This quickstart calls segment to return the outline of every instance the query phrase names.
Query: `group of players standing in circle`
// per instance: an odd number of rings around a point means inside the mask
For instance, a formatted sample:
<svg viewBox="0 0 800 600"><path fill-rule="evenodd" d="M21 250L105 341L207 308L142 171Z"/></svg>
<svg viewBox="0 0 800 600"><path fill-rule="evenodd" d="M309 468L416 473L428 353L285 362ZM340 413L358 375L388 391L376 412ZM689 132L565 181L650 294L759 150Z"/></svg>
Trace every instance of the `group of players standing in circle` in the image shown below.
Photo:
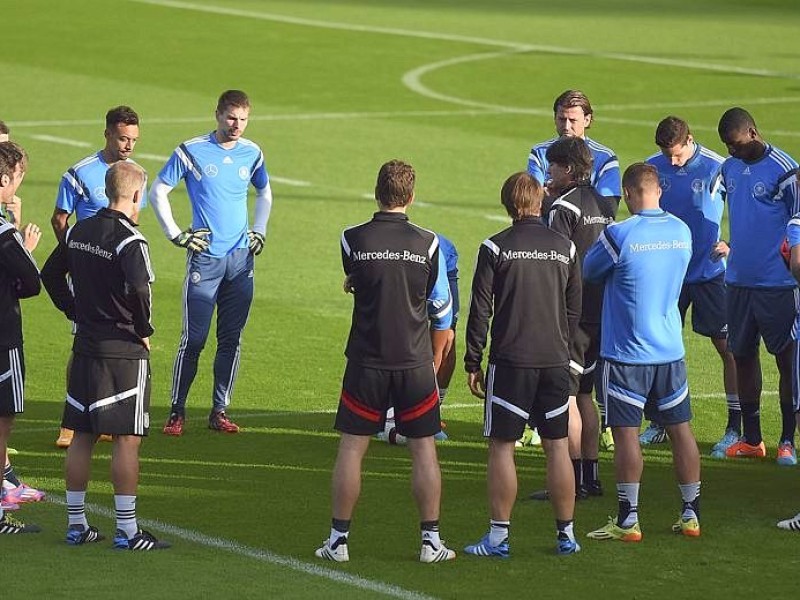
<svg viewBox="0 0 800 600"><path fill-rule="evenodd" d="M618 514L586 536L592 539L640 542L638 501L643 462L641 446L671 440L681 503L677 518L667 526L678 535L700 537L700 454L690 423L692 413L681 328L691 305L693 331L710 338L722 361L728 417L724 433L710 453L713 458L765 458L759 415L761 390L760 339L777 360L782 428L775 459L780 466L797 464L794 441L798 409L795 327L800 269L800 224L797 161L763 139L752 116L742 108L730 108L719 119L718 132L731 157L724 159L695 140L687 121L671 115L661 121L654 132L658 153L627 168L622 176L614 152L586 136L594 114L586 94L569 89L555 100L553 108L557 137L532 147L527 170L506 179L499 197L513 225L481 243L473 279L464 360L469 390L484 401L484 434L489 444L487 472L490 520L488 533L463 550L473 556L508 557L511 514L518 490L513 448L527 426L538 428L546 457L548 486L533 497L551 500L556 522L556 552L567 555L581 550L574 531L575 499L604 494L597 468L600 430L609 426L613 435ZM440 476L433 439L439 432L435 371L453 345L443 334L454 320L445 316L446 267L434 234L410 224L405 213L414 200L414 170L402 161L391 161L380 168L375 195L379 210L370 222L345 230L341 240L347 291L355 295L346 371L336 424L342 435L334 474L331 531L315 555L328 560L347 562L350 523L360 490L361 463L370 435L383 433L386 410L395 407L394 434L406 438L412 455L412 484L420 515L422 563L455 559L438 535ZM398 259L412 243L429 248L424 266ZM730 242L720 239L724 204L728 203ZM615 223L619 201L623 196L632 217ZM800 530L800 514L778 523L781 529ZM390 349L377 343L384 339L415 340ZM487 371L482 370L489 330L491 334ZM643 415L652 422L640 435ZM430 315L430 341L422 343L427 328Z"/></svg>
<svg viewBox="0 0 800 600"><path fill-rule="evenodd" d="M488 439L489 531L464 551L475 556L508 557L511 514L518 490L513 448L527 425L538 429L547 459L547 487L535 496L553 503L558 554L579 552L574 526L575 499L604 494L598 471L599 434L608 425L614 436L618 516L587 535L596 540L641 541L637 502L643 463L640 445L671 439L682 505L673 532L700 537L700 456L690 425L691 409L681 330L690 304L694 331L710 338L722 360L729 419L712 457L765 457L759 418L761 387L760 338L777 360L782 427L776 459L780 465L796 465L794 438L798 408L795 326L800 262L798 163L762 138L750 113L739 107L724 112L717 130L731 157L724 159L696 142L685 120L670 115L658 124L654 140L661 151L621 172L614 152L586 136L594 115L587 96L569 89L553 105L557 137L533 147L526 170L506 179L499 198L513 224L481 243L473 280L464 360L470 392L484 400L484 434ZM112 467L117 523L114 548L148 551L169 546L137 525L138 446L149 427L149 350L152 272L147 242L136 228L139 209L149 199L166 237L187 252L183 331L173 371L172 410L162 433L178 437L184 432L186 400L216 308L218 341L209 428L234 434L239 428L226 414L238 368L240 339L253 296L253 258L263 250L272 196L261 148L243 137L251 106L245 93L230 89L218 99L215 130L180 144L148 190L146 172L129 159L138 138L138 115L126 106L108 112L105 148L71 167L63 176L52 224L59 242L42 269L41 280L55 304L76 326L62 425L76 432L67 452L67 544L80 545L104 539L86 518L85 501L92 451L100 433L113 435ZM336 427L342 434L332 480L332 530L315 555L327 560L347 561L350 524L360 491L361 464L372 436L386 432L387 409L393 411L392 435L406 438L412 457L412 484L421 519L421 562L439 562L456 558L439 537L441 478L434 438L442 436L439 403L453 370L455 321L458 316L455 253L446 239L410 223L405 212L414 200L415 172L407 163L392 160L380 167L375 190L378 211L369 222L347 229L340 238L346 290L355 297ZM4 453L15 414L22 412L24 368L18 300L39 293L39 274L31 255L42 234L35 225L21 226L18 192L28 158L15 142L0 142L0 199L10 219L0 219L0 300L6 317L0 378L0 450ZM173 218L167 194L184 180L192 207L192 226L182 230ZM38 532L0 509L0 534ZM724 203L729 205L730 243L720 239ZM250 184L256 189L255 219L251 228L246 195ZM624 198L632 217L615 223L619 200ZM800 530L800 514L777 524L783 529ZM20 482L5 485L13 469L7 459L3 489L24 489ZM643 434L639 432L643 414L652 421ZM491 327L487 371L482 364Z"/></svg>

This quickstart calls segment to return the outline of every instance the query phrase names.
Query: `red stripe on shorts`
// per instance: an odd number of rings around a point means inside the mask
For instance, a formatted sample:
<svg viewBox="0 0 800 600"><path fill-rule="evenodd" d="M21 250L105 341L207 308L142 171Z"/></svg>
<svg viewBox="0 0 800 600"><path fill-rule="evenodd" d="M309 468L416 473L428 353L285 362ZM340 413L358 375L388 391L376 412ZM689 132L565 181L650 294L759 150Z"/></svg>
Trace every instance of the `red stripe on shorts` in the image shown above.
<svg viewBox="0 0 800 600"><path fill-rule="evenodd" d="M417 419L437 406L439 402L439 398L438 389L435 389L431 394L416 405L396 415L396 420L402 422L407 422Z"/></svg>
<svg viewBox="0 0 800 600"><path fill-rule="evenodd" d="M341 395L341 400L348 409L357 415L365 419L376 423L380 422L382 415L383 414L360 403L343 389Z"/></svg>

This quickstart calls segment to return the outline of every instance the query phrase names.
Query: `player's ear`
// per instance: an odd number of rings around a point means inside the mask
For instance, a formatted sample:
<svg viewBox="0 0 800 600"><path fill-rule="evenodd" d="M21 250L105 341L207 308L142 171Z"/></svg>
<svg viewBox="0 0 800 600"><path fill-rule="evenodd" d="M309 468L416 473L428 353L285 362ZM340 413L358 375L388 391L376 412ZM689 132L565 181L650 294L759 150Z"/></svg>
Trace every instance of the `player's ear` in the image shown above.
<svg viewBox="0 0 800 600"><path fill-rule="evenodd" d="M9 185L10 183L10 178L7 174L4 174L0 175L0 187L5 187Z"/></svg>

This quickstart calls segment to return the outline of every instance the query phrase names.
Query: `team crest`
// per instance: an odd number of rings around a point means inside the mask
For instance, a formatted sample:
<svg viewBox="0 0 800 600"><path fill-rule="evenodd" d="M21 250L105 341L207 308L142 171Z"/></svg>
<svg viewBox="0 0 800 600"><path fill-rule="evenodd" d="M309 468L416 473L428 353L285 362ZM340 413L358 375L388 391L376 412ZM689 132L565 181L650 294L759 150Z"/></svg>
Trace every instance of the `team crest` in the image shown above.
<svg viewBox="0 0 800 600"><path fill-rule="evenodd" d="M759 181L754 185L753 189L753 193L755 197L761 198L767 194L766 186L763 182Z"/></svg>
<svg viewBox="0 0 800 600"><path fill-rule="evenodd" d="M198 284L201 280L201 274L196 271L191 273L190 278L191 282L194 284Z"/></svg>
<svg viewBox="0 0 800 600"><path fill-rule="evenodd" d="M218 173L218 168L215 164L211 163L211 164L206 165L203 170L206 176L210 177L211 178L216 177Z"/></svg>
<svg viewBox="0 0 800 600"><path fill-rule="evenodd" d="M703 191L704 185L702 180L700 179L694 179L691 184L691 189L696 193L700 193Z"/></svg>
<svg viewBox="0 0 800 600"><path fill-rule="evenodd" d="M240 167L238 172L239 176L242 180L248 180L250 176L250 171L248 167L243 166L241 167Z"/></svg>

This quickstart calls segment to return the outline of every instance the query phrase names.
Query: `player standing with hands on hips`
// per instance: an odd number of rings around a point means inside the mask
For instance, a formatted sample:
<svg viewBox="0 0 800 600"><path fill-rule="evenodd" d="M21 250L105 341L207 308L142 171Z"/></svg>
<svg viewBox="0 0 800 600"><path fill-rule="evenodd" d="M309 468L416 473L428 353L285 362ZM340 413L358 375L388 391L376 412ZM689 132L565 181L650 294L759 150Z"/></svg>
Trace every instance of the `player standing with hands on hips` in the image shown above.
<svg viewBox="0 0 800 600"><path fill-rule="evenodd" d="M239 365L241 333L247 320L254 293L254 256L260 254L264 247L267 223L272 204L272 194L263 154L258 145L242 137L248 123L250 104L248 96L240 90L228 90L219 97L216 112L216 130L179 144L151 187L150 200L163 231L174 244L187 250L187 273L184 288L184 326L173 370L171 413L162 433L179 437L183 431L187 397L197 371L198 358L206 342L215 306L217 310L217 351L214 363L214 384L209 429L236 434L240 427L226 415ZM183 230L174 222L168 195L181 180L185 181L193 216L191 228ZM250 183L256 188L254 227L249 227L247 196Z"/></svg>

